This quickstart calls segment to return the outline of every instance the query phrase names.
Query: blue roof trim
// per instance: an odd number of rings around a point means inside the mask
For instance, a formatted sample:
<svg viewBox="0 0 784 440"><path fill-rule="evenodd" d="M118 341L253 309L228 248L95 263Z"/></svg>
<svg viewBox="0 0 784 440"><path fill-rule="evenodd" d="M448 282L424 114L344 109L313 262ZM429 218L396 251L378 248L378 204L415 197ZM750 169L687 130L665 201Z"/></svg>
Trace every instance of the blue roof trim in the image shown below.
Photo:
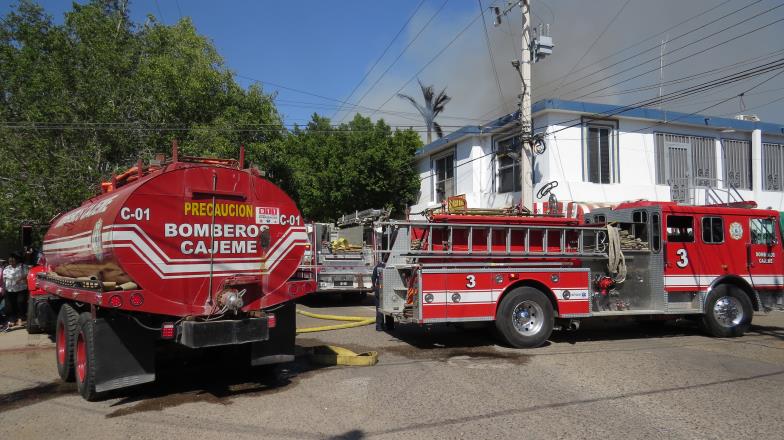
<svg viewBox="0 0 784 440"><path fill-rule="evenodd" d="M424 146L416 152L416 156L430 154L465 136L490 132L506 126L514 122L518 119L518 112L513 112L482 125L471 125L465 126L443 137Z"/></svg>
<svg viewBox="0 0 784 440"><path fill-rule="evenodd" d="M534 104L532 108L532 114L545 110L561 110L585 113L589 116L596 114L607 115L611 117L630 117L661 121L667 120L673 123L725 129L727 128L744 131L759 129L766 134L784 136L784 125L771 123L740 120L729 118L659 110L650 108L633 108L624 110L626 106L559 100L542 100Z"/></svg>
<svg viewBox="0 0 784 440"><path fill-rule="evenodd" d="M784 136L784 125L772 123L739 120L730 118L708 116L669 111L665 111L649 108L633 108L622 111L626 106L551 99L538 101L532 107L533 114L546 110L560 110L584 113L588 116L595 115L609 115L606 117L629 117L647 119L654 121L669 121L673 123L721 129L732 129L742 131L752 131L759 128L764 134L780 136ZM518 119L518 111L503 116L484 125L471 125L465 126L423 147L417 151L416 156L430 154L464 136L491 132L508 125Z"/></svg>

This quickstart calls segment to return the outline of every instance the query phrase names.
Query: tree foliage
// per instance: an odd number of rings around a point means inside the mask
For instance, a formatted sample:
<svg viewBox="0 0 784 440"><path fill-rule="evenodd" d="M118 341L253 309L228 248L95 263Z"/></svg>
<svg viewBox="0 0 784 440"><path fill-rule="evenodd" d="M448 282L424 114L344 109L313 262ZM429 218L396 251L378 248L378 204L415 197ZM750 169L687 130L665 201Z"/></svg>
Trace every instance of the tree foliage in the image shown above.
<svg viewBox="0 0 784 440"><path fill-rule="evenodd" d="M397 96L410 102L417 110L423 118L427 131L427 143L432 142L432 131L435 131L439 138L443 137L443 131L441 126L435 120L437 116L445 110L445 106L452 99L446 93L446 88L442 89L440 92L436 93L432 85L426 86L418 79L418 83L422 92L424 105L417 102L416 99L408 95L400 93Z"/></svg>
<svg viewBox="0 0 784 440"><path fill-rule="evenodd" d="M387 125L360 118L333 130L328 121L316 115L308 126L287 134L272 95L255 85L245 88L239 85L212 43L198 32L187 17L168 27L149 16L144 24L132 23L124 0L94 0L74 5L59 24L39 6L24 0L0 21L0 240L16 236L21 221L45 222L57 213L72 209L96 192L100 181L142 159L169 150L171 140L178 139L183 154L236 157L240 143L246 146L248 160L267 170L300 204L306 215L317 220L332 218L345 211L380 205L401 207L413 197L413 151L420 143L414 132L392 132Z"/></svg>
<svg viewBox="0 0 784 440"><path fill-rule="evenodd" d="M383 120L373 123L370 119L357 114L351 122L332 128L329 119L314 114L311 121L304 128L295 128L286 141L294 191L304 215L308 218L323 220L333 220L341 214L368 208L391 208L394 214L401 215L407 205L414 201L420 185L418 176L414 171L412 162L416 149L422 146L418 134L411 130L392 130Z"/></svg>

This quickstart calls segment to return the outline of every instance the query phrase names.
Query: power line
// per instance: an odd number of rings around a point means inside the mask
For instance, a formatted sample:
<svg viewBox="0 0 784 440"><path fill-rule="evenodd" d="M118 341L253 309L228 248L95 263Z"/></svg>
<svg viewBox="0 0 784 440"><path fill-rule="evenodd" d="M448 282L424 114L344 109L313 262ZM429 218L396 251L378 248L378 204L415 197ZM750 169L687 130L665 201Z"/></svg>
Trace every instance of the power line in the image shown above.
<svg viewBox="0 0 784 440"><path fill-rule="evenodd" d="M377 108L381 109L388 103L396 96L409 84L423 71L433 63L437 59L464 33L480 18L483 17L481 13L475 16L471 21L450 40L451 41L437 53L420 69L410 78L385 101ZM495 0L491 5L495 4L499 0ZM375 114L374 112L371 116Z"/></svg>
<svg viewBox="0 0 784 440"><path fill-rule="evenodd" d="M430 18L403 50L387 68L365 92L356 103L361 103L364 99L375 87L381 80L397 62L405 53L409 48L412 45L435 18L444 8L449 1L450 0L445 0L440 7ZM346 119L344 117L342 120Z"/></svg>
<svg viewBox="0 0 784 440"><path fill-rule="evenodd" d="M600 34L596 38L593 42L573 66L565 76L564 79L570 75L579 65L583 60L593 49L598 42L605 34L616 20L622 13L631 0L626 0L625 2L618 11L615 15L607 24ZM556 90L560 89L563 85L563 80L556 88Z"/></svg>
<svg viewBox="0 0 784 440"><path fill-rule="evenodd" d="M784 17L734 37L726 40L699 51L699 55L728 43L736 41L740 38L784 21ZM627 82L652 72L659 70L659 66L655 68L626 79L592 91L579 96L573 99L580 99L592 95L596 93ZM607 79L618 75L643 65L651 61L650 60L608 76L600 80L595 81L583 87L586 87L603 81ZM663 65L666 67L691 58L697 54L695 52ZM689 44L691 45L715 35L715 33ZM782 4L772 9L784 6L784 4ZM665 55L676 51L674 50L665 54ZM681 50L685 46L675 50ZM739 24L749 20L745 20Z"/></svg>
<svg viewBox="0 0 784 440"><path fill-rule="evenodd" d="M351 99L357 90L364 82L387 53L393 44L406 28L422 6L426 0L421 0L417 6L400 29L390 41L381 54L375 61L369 70L365 74L352 90L346 99L347 101ZM330 119L334 119L337 114L343 109L341 105L333 114Z"/></svg>
<svg viewBox="0 0 784 440"><path fill-rule="evenodd" d="M704 16L735 0L725 0L724 2L716 6L692 16L658 33L642 39L631 45L627 46L620 50L583 67L576 69L573 73L578 73L601 63L606 60L613 58L646 42L651 39L664 35L670 31L677 28L686 23L693 20ZM546 82L538 86L540 88L544 88L561 80L567 77L567 75L562 76ZM659 47L658 43L654 48L648 50L637 54L633 58L641 54ZM757 0L748 7L757 3L762 0ZM593 75L594 73L586 75L585 77ZM622 62L628 60L628 59L621 61Z"/></svg>
<svg viewBox="0 0 784 440"><path fill-rule="evenodd" d="M704 40L710 37L726 31L745 22L749 21L778 7L775 7L740 22L716 32L708 36L680 47L636 65L630 68L620 72L621 73L635 68L653 61L660 60L661 56L673 53ZM595 71L582 77L573 80L563 85L565 87L571 85L609 69L630 60L657 49L661 49L658 44L643 51ZM691 30L669 39L668 44L681 38L696 32L728 17L744 10L758 3L763 0L756 0L756 1L733 11ZM594 84L595 82L587 85ZM607 79L608 77L602 78Z"/></svg>
<svg viewBox="0 0 784 440"><path fill-rule="evenodd" d="M661 86L667 86L692 81L697 78L728 70L738 66L748 64L752 62L759 61L779 55L784 52L784 48L762 55L753 57L727 65L719 67L698 73L689 75L669 81L652 83L635 88L623 90L617 92L599 95L591 95L597 98L609 97L638 92L655 89Z"/></svg>
<svg viewBox="0 0 784 440"><path fill-rule="evenodd" d="M774 99L768 102L758 105L747 108L746 111L753 110L757 110L778 102L784 101L784 95L782 96ZM731 112L733 113L728 113L721 115L723 116L727 116L735 114L735 112ZM733 98L735 97L734 95Z"/></svg>
<svg viewBox="0 0 784 440"><path fill-rule="evenodd" d="M252 133L287 132L298 130L309 133L339 133L343 132L364 133L372 133L376 130L363 130L353 129L345 125L337 126L329 126L331 129L309 129L308 125L300 126L298 124L288 125L264 124L243 124L236 127L196 126L191 126L168 124L111 123L57 123L23 122L4 121L0 123L0 128L15 130L68 130L91 131L132 131L155 132L176 132L199 131ZM405 126L387 126L392 129L405 131L410 130L417 133L427 133L426 126Z"/></svg>
<svg viewBox="0 0 784 440"><path fill-rule="evenodd" d="M156 8L161 19L161 21L165 23L165 19L162 13L159 2L158 0L155 0Z"/></svg>
<svg viewBox="0 0 784 440"><path fill-rule="evenodd" d="M636 109L680 99L709 90L746 79L780 69L784 68L784 58L773 62L768 63L714 80L702 83L663 95L657 98L643 100L631 105L617 107L607 111L595 113L588 117L601 119L620 114ZM562 122L567 123L575 121L580 121L578 123L566 126L556 131L548 133L549 135L583 124L583 116Z"/></svg>
<svg viewBox="0 0 784 440"><path fill-rule="evenodd" d="M279 99L274 99L276 106L283 107L311 108L315 109L330 110L337 108L339 104L324 103ZM396 116L416 122L421 122L421 117L419 113L400 111L374 109L370 107L346 104L342 106L346 108L370 110L379 110L378 113L386 114L392 116ZM486 122L486 120L467 116L445 115L439 115L439 118L470 121L477 121ZM416 118L409 118L406 116L415 116Z"/></svg>
<svg viewBox="0 0 784 440"><path fill-rule="evenodd" d="M478 0L480 12L482 16L482 20L484 31L485 39L489 55L489 59L495 79L501 104L505 104L503 93L501 85L495 63L489 36L487 29L486 22L484 14L484 9L482 5L482 1Z"/></svg>
<svg viewBox="0 0 784 440"><path fill-rule="evenodd" d="M725 98L714 98L706 100L698 101L691 101L687 103L678 104L669 106L669 108L680 108L716 102ZM773 92L784 90L784 86L779 88L769 89L760 91L753 93L747 93L743 96L756 96ZM706 95L708 96L714 95L718 93L710 93Z"/></svg>

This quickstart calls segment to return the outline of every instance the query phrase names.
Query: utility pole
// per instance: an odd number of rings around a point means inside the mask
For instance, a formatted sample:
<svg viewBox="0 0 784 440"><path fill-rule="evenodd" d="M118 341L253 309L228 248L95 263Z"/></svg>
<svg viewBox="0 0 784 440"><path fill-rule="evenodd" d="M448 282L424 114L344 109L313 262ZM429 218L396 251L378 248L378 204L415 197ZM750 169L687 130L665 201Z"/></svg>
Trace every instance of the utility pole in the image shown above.
<svg viewBox="0 0 784 440"><path fill-rule="evenodd" d="M521 142L521 175L522 179L521 192L521 205L528 210L533 210L533 146L531 142L532 134L531 87L531 68L532 60L530 43L532 36L530 24L530 4L532 0L522 0L520 4L522 20L522 55L520 64L521 82L520 110Z"/></svg>
<svg viewBox="0 0 784 440"><path fill-rule="evenodd" d="M512 64L519 71L521 82L521 93L519 97L520 151L521 181L521 205L528 210L532 210L534 197L533 190L533 158L535 154L540 154L544 151L542 139L533 133L533 127L531 101L532 82L531 65L551 54L554 46L549 33L549 24L546 28L546 32L541 26L536 35L532 30L530 16L532 0L510 0L504 10L499 7L493 7L496 16L495 25L499 27L504 16L516 6L521 8L522 32L522 49L521 60L513 60Z"/></svg>

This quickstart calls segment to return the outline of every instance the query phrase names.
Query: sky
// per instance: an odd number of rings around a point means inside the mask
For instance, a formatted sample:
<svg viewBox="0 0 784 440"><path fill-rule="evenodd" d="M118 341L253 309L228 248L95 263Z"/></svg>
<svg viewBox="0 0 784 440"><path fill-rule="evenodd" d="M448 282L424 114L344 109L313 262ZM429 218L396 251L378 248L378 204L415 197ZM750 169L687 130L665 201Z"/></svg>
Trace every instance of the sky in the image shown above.
<svg viewBox="0 0 784 440"><path fill-rule="evenodd" d="M326 0L280 1L132 0L129 6L132 18L142 24L149 14L168 25L188 16L201 34L211 39L243 87L260 80L266 92L276 92L276 102L287 124L306 123L315 111L339 123L359 112L401 127L423 125L411 104L397 97L398 92L421 98L417 78L453 97L438 120L448 133L463 125L486 122L516 109L520 85L519 76L510 61L520 58L521 24L519 8L513 8L496 27L488 6L506 6L506 0ZM547 25L555 44L554 54L533 65L533 101L551 98L626 105L657 97L661 80L664 95L784 58L784 1L774 0L532 0L532 23ZM717 116L754 113L767 122L784 123L784 72L777 70L654 107ZM40 0L46 11L60 23L71 1ZM0 0L0 13L6 14L15 2Z"/></svg>

